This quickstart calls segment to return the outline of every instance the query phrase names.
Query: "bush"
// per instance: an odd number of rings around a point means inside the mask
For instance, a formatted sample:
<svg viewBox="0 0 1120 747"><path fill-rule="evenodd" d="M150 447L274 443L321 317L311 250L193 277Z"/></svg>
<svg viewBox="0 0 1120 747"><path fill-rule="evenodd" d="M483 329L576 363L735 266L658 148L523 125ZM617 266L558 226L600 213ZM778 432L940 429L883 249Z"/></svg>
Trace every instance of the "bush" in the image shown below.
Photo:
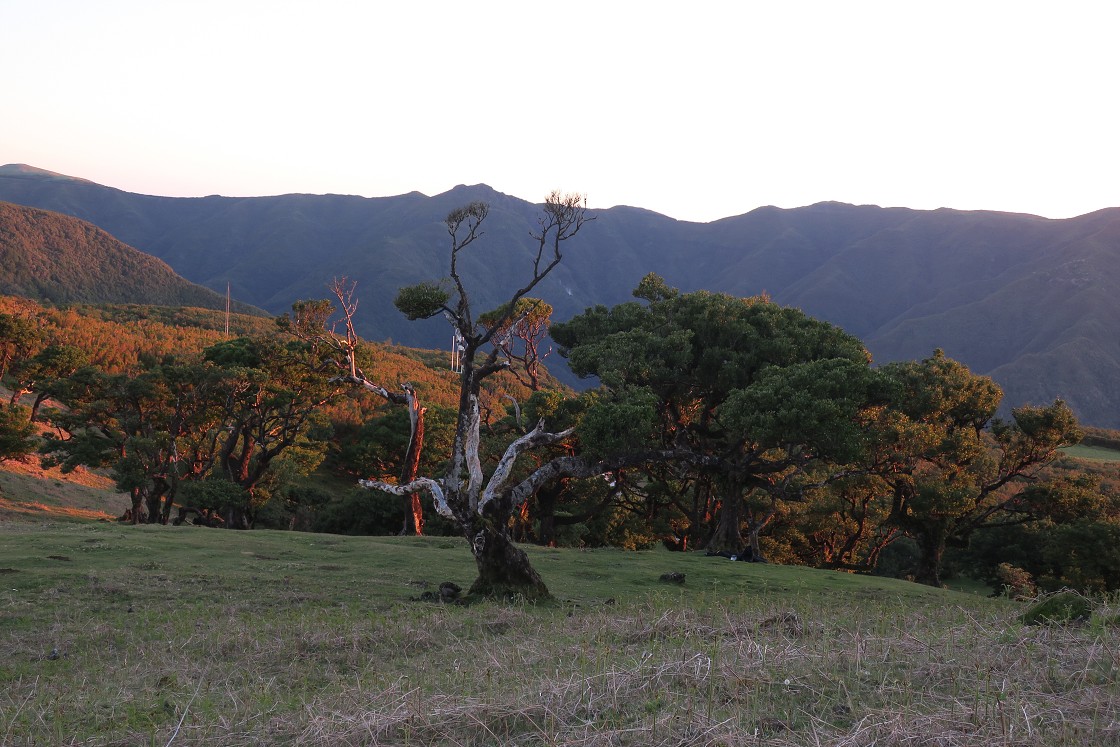
<svg viewBox="0 0 1120 747"><path fill-rule="evenodd" d="M312 524L312 531L351 535L395 535L401 532L405 519L406 499L382 491L354 488L324 506L318 511Z"/></svg>
<svg viewBox="0 0 1120 747"><path fill-rule="evenodd" d="M1120 524L1109 521L1083 520L1054 527L1048 534L1043 551L1043 556L1048 572L1039 580L1048 588L1068 587L1091 593L1110 592L1120 590Z"/></svg>
<svg viewBox="0 0 1120 747"><path fill-rule="evenodd" d="M10 459L20 459L35 451L36 447L35 431L30 422L30 410L20 405L9 405L0 403L0 462Z"/></svg>
<svg viewBox="0 0 1120 747"><path fill-rule="evenodd" d="M307 531L311 530L317 511L330 503L333 497L332 493L312 484L300 484L285 486L281 491L263 504L258 510L255 518L256 526L262 528Z"/></svg>
<svg viewBox="0 0 1120 747"><path fill-rule="evenodd" d="M911 578L916 568L920 553L917 543L909 537L902 537L889 544L881 553L873 575L897 578Z"/></svg>
<svg viewBox="0 0 1120 747"><path fill-rule="evenodd" d="M997 568L996 575L999 582L1002 586L1003 591L1010 599L1021 599L1032 598L1037 595L1037 588L1030 573L1008 563L1001 563Z"/></svg>
<svg viewBox="0 0 1120 747"><path fill-rule="evenodd" d="M1041 556L1047 525L1036 522L1027 524L999 527L975 533L970 539L969 546L957 554L963 573L986 583L998 594L1002 594L1008 581L1001 576L1000 568L1003 564L1021 571L1035 580L1047 570Z"/></svg>
<svg viewBox="0 0 1120 747"><path fill-rule="evenodd" d="M1094 605L1088 598L1074 591L1065 590L1046 597L1030 607L1020 618L1026 625L1053 624L1065 624L1088 621L1091 616Z"/></svg>
<svg viewBox="0 0 1120 747"><path fill-rule="evenodd" d="M239 485L231 481L219 478L199 481L186 482L181 485L178 492L177 501L180 505L206 510L223 513L231 507L243 509L249 505L249 494Z"/></svg>
<svg viewBox="0 0 1120 747"><path fill-rule="evenodd" d="M630 550L648 550L660 543L661 536L651 524L637 513L615 504L610 504L607 508L577 524L557 525L555 538L558 546L617 547Z"/></svg>
<svg viewBox="0 0 1120 747"><path fill-rule="evenodd" d="M395 495L377 490L354 488L328 502L317 510L311 522L311 531L350 535L398 535L405 525L405 519L409 498ZM453 523L436 513L429 495L423 495L423 502L425 523L423 531L426 536L456 536L459 530Z"/></svg>

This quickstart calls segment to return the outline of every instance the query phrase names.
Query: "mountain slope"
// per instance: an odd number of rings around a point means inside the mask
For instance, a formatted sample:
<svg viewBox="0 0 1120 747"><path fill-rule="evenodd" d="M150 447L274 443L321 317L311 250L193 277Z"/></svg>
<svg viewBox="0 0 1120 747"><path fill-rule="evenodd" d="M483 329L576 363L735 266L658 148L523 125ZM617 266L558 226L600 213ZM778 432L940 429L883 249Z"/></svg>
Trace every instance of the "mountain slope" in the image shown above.
<svg viewBox="0 0 1120 747"><path fill-rule="evenodd" d="M1003 385L1010 405L1066 399L1087 423L1120 428L1120 342L1116 333L1120 311L1120 208L1065 220L987 211L917 210L823 203L790 210L769 207L706 224L686 223L631 206L594 211L596 218L566 247L564 261L535 292L551 302L562 320L592 305L624 302L645 272L656 272L684 291L706 288L745 296L766 290L778 303L799 307L863 338L878 361L922 358L938 347ZM189 280L221 290L229 280L236 296L275 313L285 311L296 298L325 298L330 279L343 275L358 282L360 332L369 339L387 339L422 347L445 347L449 333L442 319L408 323L391 305L398 287L446 275L448 238L441 219L452 209L476 199L491 203L485 238L463 255L460 267L480 309L492 308L522 281L531 261L529 232L536 228L538 207L481 185L461 186L433 198L416 193L384 198L325 195L171 198L137 195L79 180L2 168L0 172L0 198L83 217L132 245L161 258Z"/></svg>
<svg viewBox="0 0 1120 747"><path fill-rule="evenodd" d="M128 303L220 309L225 307L226 297L181 278L163 261L125 245L95 225L62 214L0 202L0 294L15 295L60 304L83 303ZM259 310L237 302L230 305L239 313L263 313Z"/></svg>

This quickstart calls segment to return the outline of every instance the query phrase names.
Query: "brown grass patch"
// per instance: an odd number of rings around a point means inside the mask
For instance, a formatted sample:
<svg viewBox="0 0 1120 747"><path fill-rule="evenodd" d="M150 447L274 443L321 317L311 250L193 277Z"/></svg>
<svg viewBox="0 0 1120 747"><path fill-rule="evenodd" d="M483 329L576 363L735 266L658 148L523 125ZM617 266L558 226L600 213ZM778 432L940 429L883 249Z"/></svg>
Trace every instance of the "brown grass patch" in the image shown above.
<svg viewBox="0 0 1120 747"><path fill-rule="evenodd" d="M102 471L95 471L80 467L66 474L57 468L44 469L36 456L25 459L0 462L0 518L27 520L116 520L129 504L128 496L116 490L113 480Z"/></svg>
<svg viewBox="0 0 1120 747"><path fill-rule="evenodd" d="M37 457L32 457L26 460L11 460L0 463L0 471L28 477L40 480L54 480L96 489L114 491L115 487L113 481L108 475L90 470L84 467L78 467L69 473L63 473L57 468L44 469L40 464Z"/></svg>
<svg viewBox="0 0 1120 747"><path fill-rule="evenodd" d="M0 496L0 515L5 513L61 519L102 520L114 520L119 518L101 510L89 509L61 506L52 506L41 503L12 501Z"/></svg>

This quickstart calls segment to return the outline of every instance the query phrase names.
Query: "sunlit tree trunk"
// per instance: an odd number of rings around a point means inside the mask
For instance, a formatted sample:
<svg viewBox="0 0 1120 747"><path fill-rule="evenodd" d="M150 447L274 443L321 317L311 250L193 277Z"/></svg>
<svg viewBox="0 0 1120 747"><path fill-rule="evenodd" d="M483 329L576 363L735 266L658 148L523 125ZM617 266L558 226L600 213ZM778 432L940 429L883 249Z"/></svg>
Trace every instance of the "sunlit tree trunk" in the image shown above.
<svg viewBox="0 0 1120 747"><path fill-rule="evenodd" d="M424 417L426 412L426 408L421 407L410 386L408 404L410 420L410 439L401 476L401 484L409 484L416 479L419 473L419 467L424 443L425 427ZM423 535L424 518L421 494L417 492L409 495L411 527L416 536Z"/></svg>

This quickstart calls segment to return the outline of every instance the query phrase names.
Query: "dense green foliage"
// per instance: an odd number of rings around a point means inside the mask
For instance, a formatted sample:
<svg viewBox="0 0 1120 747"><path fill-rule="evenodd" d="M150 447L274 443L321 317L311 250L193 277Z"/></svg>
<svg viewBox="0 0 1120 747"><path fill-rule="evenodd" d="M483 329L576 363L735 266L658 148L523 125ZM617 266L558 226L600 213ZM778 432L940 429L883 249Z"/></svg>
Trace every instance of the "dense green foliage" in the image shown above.
<svg viewBox="0 0 1120 747"><path fill-rule="evenodd" d="M974 536L968 547L956 553L953 558L963 571L985 580L998 589L1007 584L1007 576L1013 570L1041 589L1052 591L1067 587L1089 592L1114 592L1120 589L1120 493L1082 465L1076 472L1068 472L1023 491L1022 501L1033 507L1031 520L999 527Z"/></svg>
<svg viewBox="0 0 1120 747"><path fill-rule="evenodd" d="M946 545L967 544L975 532L1036 519L1048 505L1023 498L1025 490L1062 447L1080 440L1076 420L1064 403L1015 409L1010 423L994 419L1003 394L997 385L938 352L924 361L870 368L868 356L857 340L834 328L762 298L740 299L704 292L680 294L658 277L648 276L634 293L648 302L593 309L553 330L577 373L598 375L606 391L578 431L592 451L662 448L688 452L689 469L641 471L631 476L630 490L646 495L648 508L670 517L680 543L755 558L763 556L761 532L774 523L777 557L840 568L873 570L883 549L901 535L915 540L919 554L913 576L926 583L940 585ZM625 422L613 431L600 424ZM690 496L689 504L671 496Z"/></svg>
<svg viewBox="0 0 1120 747"><path fill-rule="evenodd" d="M940 584L944 550L949 543L967 544L972 534L981 529L1025 521L1034 515L1038 507L1020 499L1025 489L1045 465L1054 459L1061 447L1077 442L1081 436L1075 417L1060 400L1047 407L1015 408L1012 423L993 419L1003 394L989 378L976 375L938 350L933 356L920 362L890 364L879 370L889 392L886 406L869 425L870 441L865 459L889 506L886 522L915 539L921 553L915 576L925 583Z"/></svg>
<svg viewBox="0 0 1120 747"><path fill-rule="evenodd" d="M574 372L598 376L608 391L598 408L606 413L589 419L578 431L588 447L601 452L664 449L684 450L705 463L688 481L665 493L705 491L686 520L692 545L742 555L747 545L742 534L745 519L751 553L761 557L759 534L778 511L777 502L800 489L796 484L816 462L849 457L858 439L857 415L870 399L869 357L859 341L834 327L762 298L742 299L704 292L678 294L657 277L647 277L634 294L649 299L649 304L629 303L609 309L598 307L553 328L554 338L562 345ZM596 423L621 423L616 431L625 438L612 442L609 427L592 430ZM719 515L715 527L705 525L704 516ZM761 498L762 506L747 507L751 498ZM639 478L648 487L650 475Z"/></svg>
<svg viewBox="0 0 1120 747"><path fill-rule="evenodd" d="M0 402L0 462L10 459L19 459L35 451L38 445L34 437L34 429L30 421L27 409L23 407Z"/></svg>

